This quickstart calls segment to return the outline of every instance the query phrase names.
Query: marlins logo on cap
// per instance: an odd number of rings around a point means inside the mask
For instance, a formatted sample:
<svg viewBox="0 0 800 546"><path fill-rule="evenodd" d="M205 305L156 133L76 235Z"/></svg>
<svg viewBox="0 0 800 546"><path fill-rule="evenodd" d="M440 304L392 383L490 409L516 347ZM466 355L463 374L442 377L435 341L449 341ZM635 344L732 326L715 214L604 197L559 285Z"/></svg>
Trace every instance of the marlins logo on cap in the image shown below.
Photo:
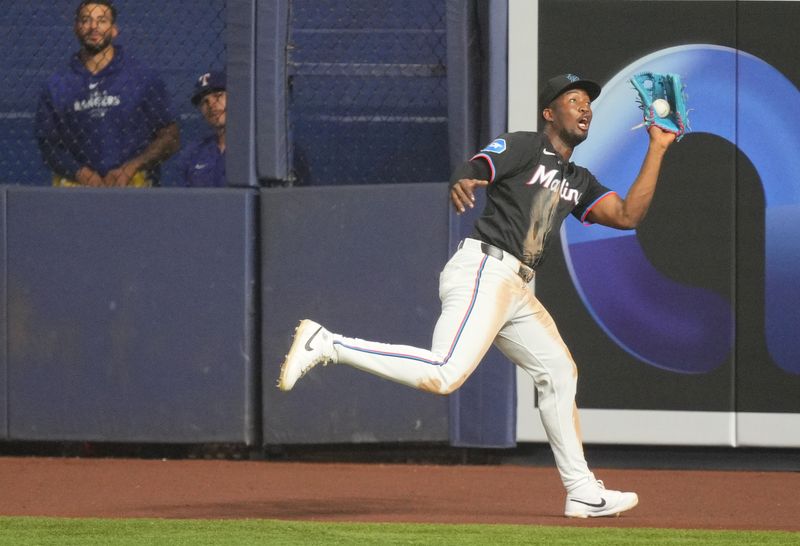
<svg viewBox="0 0 800 546"><path fill-rule="evenodd" d="M585 90L593 102L601 92L601 86L592 80L585 79L572 73L568 73L562 75L556 76L547 81L539 96L539 109L547 108L550 103L563 93L571 89L577 88Z"/></svg>

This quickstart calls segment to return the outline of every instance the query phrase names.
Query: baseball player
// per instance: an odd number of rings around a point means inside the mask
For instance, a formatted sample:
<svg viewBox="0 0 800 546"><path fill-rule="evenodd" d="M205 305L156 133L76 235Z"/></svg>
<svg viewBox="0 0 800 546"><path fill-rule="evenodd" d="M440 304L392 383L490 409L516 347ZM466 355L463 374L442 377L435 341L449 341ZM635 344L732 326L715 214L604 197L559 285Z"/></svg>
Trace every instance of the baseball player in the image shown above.
<svg viewBox="0 0 800 546"><path fill-rule="evenodd" d="M53 186L151 186L160 184L158 165L177 151L179 146L179 130L170 106L165 85L155 72L138 64L121 46L112 44L119 32L116 23L116 9L110 0L82 1L76 9L74 31L81 45L79 52L73 56L68 67L53 74L46 82L40 96L35 120L37 140L44 160L53 173Z"/></svg>
<svg viewBox="0 0 800 546"><path fill-rule="evenodd" d="M637 494L607 489L589 470L583 451L576 402L577 368L549 313L536 298L530 284L564 218L570 213L586 224L597 223L621 229L634 229L644 217L653 197L664 155L676 136L654 126L648 129L649 146L638 176L624 199L598 182L588 170L569 161L575 147L587 138L592 118L591 101L601 93L599 84L568 73L548 80L539 97L544 131L503 134L456 170L451 178L450 200L459 214L474 206L475 188L486 188L486 205L469 238L464 239L441 273L439 289L443 309L434 330L431 349L384 344L334 334L311 320L301 320L281 371L277 386L286 392L317 363L342 363L405 385L439 394L449 394L462 385L494 342L510 360L532 375L538 392L540 413L566 493L565 516L580 518L616 515L638 504Z"/></svg>
<svg viewBox="0 0 800 546"><path fill-rule="evenodd" d="M200 111L208 124L214 130L212 134L189 146L182 155L182 163L181 170L185 185L191 187L222 187L226 186L225 166L226 105L227 101L226 84L226 75L222 72L212 71L199 76L196 82L191 101Z"/></svg>

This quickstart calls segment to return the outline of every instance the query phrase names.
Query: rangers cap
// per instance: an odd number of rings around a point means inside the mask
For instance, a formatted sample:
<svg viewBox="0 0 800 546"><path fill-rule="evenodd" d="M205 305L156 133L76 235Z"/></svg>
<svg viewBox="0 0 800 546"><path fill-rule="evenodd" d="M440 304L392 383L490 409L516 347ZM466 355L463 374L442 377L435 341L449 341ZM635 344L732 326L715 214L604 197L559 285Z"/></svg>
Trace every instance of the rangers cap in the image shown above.
<svg viewBox="0 0 800 546"><path fill-rule="evenodd" d="M218 91L224 91L226 88L226 76L224 72L212 71L201 75L197 78L191 100L191 101L196 107L205 95Z"/></svg>
<svg viewBox="0 0 800 546"><path fill-rule="evenodd" d="M601 92L601 86L594 81L582 78L574 74L562 74L549 79L539 94L539 110L547 108L550 103L563 93L571 89L577 88L585 90L593 102Z"/></svg>

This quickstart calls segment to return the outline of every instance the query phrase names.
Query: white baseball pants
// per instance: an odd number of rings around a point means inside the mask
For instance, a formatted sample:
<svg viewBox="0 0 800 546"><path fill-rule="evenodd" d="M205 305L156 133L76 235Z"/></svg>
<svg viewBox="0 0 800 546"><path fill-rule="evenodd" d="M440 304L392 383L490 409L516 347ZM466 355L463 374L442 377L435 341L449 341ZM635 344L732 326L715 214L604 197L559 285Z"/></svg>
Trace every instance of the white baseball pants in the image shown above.
<svg viewBox="0 0 800 546"><path fill-rule="evenodd" d="M439 394L448 394L459 388L474 370L493 343L513 362L532 375L537 389L540 413L564 486L568 489L587 479L589 471L583 452L578 415L574 400L576 392L577 369L550 315L535 296L530 286L517 274L520 262L506 253L503 262L481 252L480 241L467 238L440 274L439 293L442 304L442 312L435 327L431 350L408 346L377 343L334 334L334 345L339 362L411 387Z"/></svg>

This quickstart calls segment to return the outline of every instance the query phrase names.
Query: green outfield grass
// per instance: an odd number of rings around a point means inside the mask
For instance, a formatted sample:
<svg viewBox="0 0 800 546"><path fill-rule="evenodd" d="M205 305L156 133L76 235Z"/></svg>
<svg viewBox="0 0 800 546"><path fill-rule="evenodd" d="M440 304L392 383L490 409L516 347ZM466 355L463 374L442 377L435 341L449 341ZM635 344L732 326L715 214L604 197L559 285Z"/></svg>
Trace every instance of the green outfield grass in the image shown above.
<svg viewBox="0 0 800 546"><path fill-rule="evenodd" d="M372 524L297 522L267 520L176 520L146 519L81 519L14 517L0 517L0 544L17 546L34 545L198 545L228 545L271 544L284 545L317 544L321 545L370 544L438 545L483 546L501 544L592 545L791 545L800 544L800 533L775 532L677 530L655 529L625 529L499 525Z"/></svg>

